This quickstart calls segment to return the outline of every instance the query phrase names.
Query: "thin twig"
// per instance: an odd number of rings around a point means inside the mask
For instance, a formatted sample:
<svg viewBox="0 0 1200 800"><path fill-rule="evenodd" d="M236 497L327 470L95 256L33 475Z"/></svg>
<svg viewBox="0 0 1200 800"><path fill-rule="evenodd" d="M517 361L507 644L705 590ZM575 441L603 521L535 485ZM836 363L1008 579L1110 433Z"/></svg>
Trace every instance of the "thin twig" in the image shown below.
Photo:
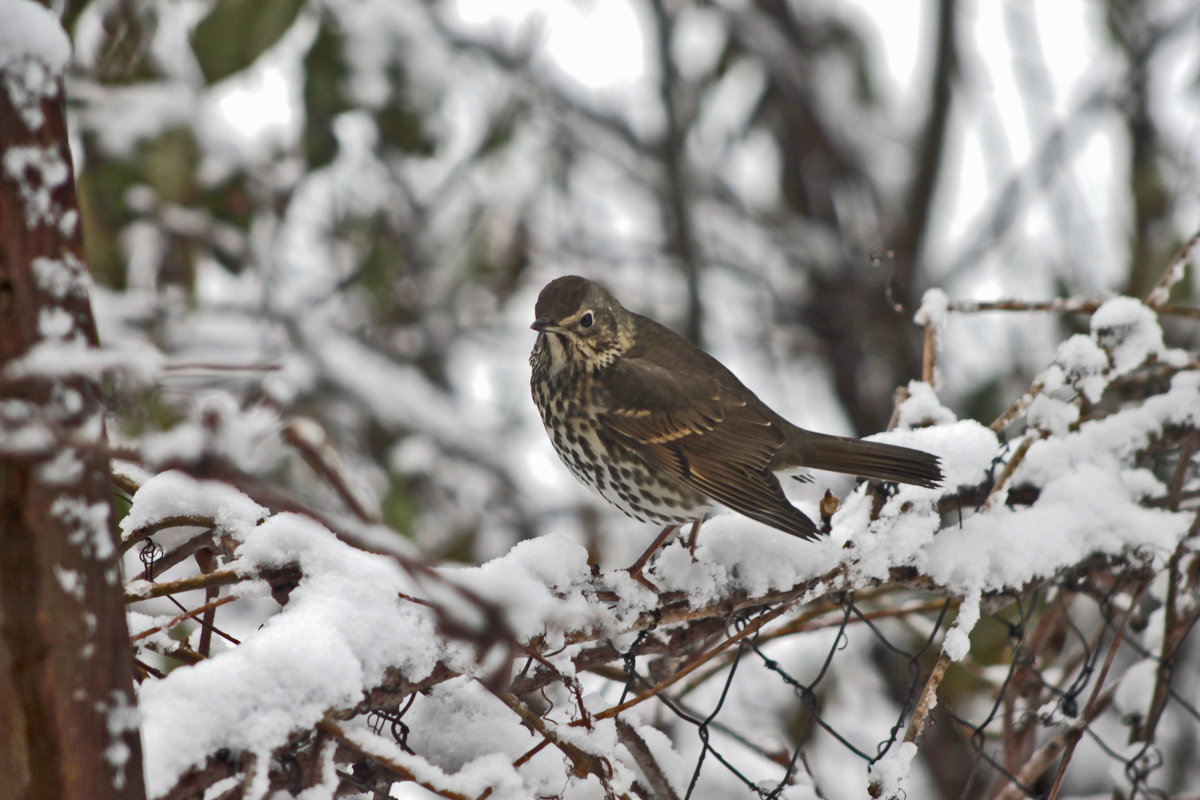
<svg viewBox="0 0 1200 800"><path fill-rule="evenodd" d="M413 772L387 754L368 748L356 738L351 736L341 725L328 717L317 723L316 728L332 737L353 751L365 756L403 780L410 781L432 793L449 800L471 800L466 795L439 787L417 778Z"/></svg>
<svg viewBox="0 0 1200 800"><path fill-rule="evenodd" d="M381 520L377 509L369 508L353 485L346 468L339 455L329 442L324 430L314 421L306 419L293 419L284 426L282 436L301 456L311 469L326 482L359 520L368 524L375 524Z"/></svg>
<svg viewBox="0 0 1200 800"><path fill-rule="evenodd" d="M932 386L933 384L936 363L937 341L937 326L932 322L926 322L923 329L922 370L922 381Z"/></svg>
<svg viewBox="0 0 1200 800"><path fill-rule="evenodd" d="M912 720L905 733L903 741L907 743L913 743L918 739L923 731L928 715L936 705L936 692L942 681L951 659L943 648L937 659L915 707Z"/></svg>
<svg viewBox="0 0 1200 800"><path fill-rule="evenodd" d="M170 629L182 622L213 609L238 599L238 595L228 595L178 615L167 622L145 630L130 637L131 642L136 642L158 632Z"/></svg>
<svg viewBox="0 0 1200 800"><path fill-rule="evenodd" d="M1098 711L1090 715L1093 705L1101 705L1100 699L1112 665L1118 652L1129 624L1149 583L1147 581L1130 600L1129 607L1125 614L1120 627L1110 648L1104 664L1096 678L1092 694L1084 709L1083 716L1094 718ZM1045 800L1055 800L1058 795L1074 750L1084 731L1083 727L1073 726L1068 734L1053 786Z"/></svg>
<svg viewBox="0 0 1200 800"><path fill-rule="evenodd" d="M127 536L121 540L118 546L121 553L127 552L135 545L163 530L179 527L197 527L211 529L215 528L217 522L211 517L196 515L173 515L164 517L135 529Z"/></svg>
<svg viewBox="0 0 1200 800"><path fill-rule="evenodd" d="M1148 306L1157 310L1162 308L1165 304L1173 287L1185 276L1185 268L1197 243L1200 239L1200 230L1187 239L1171 260L1156 284L1147 295L1144 302Z"/></svg>
<svg viewBox="0 0 1200 800"><path fill-rule="evenodd" d="M199 574L176 580L152 584L132 590L127 587L125 594L126 604L193 590L204 589L213 586L220 586L260 579L258 575L247 574L235 569L227 569L204 574Z"/></svg>
<svg viewBox="0 0 1200 800"><path fill-rule="evenodd" d="M995 499L1011 478L1016 468L1022 461L1034 441L1040 437L1035 433L1031 433L1025 435L1016 450L1006 463L1001 473L997 478L982 506L983 511L990 509Z"/></svg>
<svg viewBox="0 0 1200 800"><path fill-rule="evenodd" d="M1040 379L1032 384L1030 389L1016 400L999 416L988 426L993 432L1000 433L1014 419L1026 410L1035 398L1044 391L1044 383Z"/></svg>

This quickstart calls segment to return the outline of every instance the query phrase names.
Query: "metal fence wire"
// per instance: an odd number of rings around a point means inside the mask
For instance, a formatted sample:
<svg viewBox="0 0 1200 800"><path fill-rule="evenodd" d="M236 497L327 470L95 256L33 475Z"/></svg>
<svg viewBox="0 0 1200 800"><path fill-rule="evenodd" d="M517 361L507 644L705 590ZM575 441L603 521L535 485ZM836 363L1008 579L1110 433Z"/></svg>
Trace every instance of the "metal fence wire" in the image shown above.
<svg viewBox="0 0 1200 800"><path fill-rule="evenodd" d="M1096 771L1125 778L1109 782L1112 798L1179 798L1199 776L1188 764L1200 738L1200 712L1169 680L1155 720L1120 712L1113 704L1121 673L1141 661L1153 661L1156 674L1170 676L1184 668L1193 676L1197 647L1177 648L1165 660L1138 641L1158 607L1144 600L1146 583L1134 584L1101 571L1081 579L1073 576L1015 597L981 620L973 637L979 645L965 662L950 667L932 725L926 729L921 747L953 754L927 763L957 762L955 773L932 776L942 797L966 799L1059 797L1065 785L1092 787ZM936 642L952 620L952 602L942 599L935 614L926 602L910 614L881 615L874 599L866 608L847 592L836 603L835 633L814 676L801 678L774 653L769 633L759 630L737 644L711 680L720 685L703 708L672 692L661 692L656 699L677 724L693 729L699 746L683 798L707 797L700 776L707 769L723 769L745 789L746 797L777 798L804 773L816 797L840 797L838 791L825 795L804 751L823 736L863 763L864 771L892 751L903 735L937 652ZM892 690L898 712L893 724L876 743L863 743L856 734L840 729L827 717L821 687L838 669L851 635L868 635L870 659ZM765 674L791 690L799 725L793 727L790 750L769 751L751 734L722 719L738 680L760 681ZM622 699L656 684L637 664L639 651L649 638L647 629L621 657L627 680ZM770 778L745 770L745 751L779 766ZM1168 746L1154 743L1154 729L1167 724L1188 729ZM743 629L754 613L733 618L729 635ZM751 677L743 667L749 661L761 666ZM1093 744L1084 755L1077 748L1082 739ZM1083 776L1076 784L1063 783L1076 774Z"/></svg>

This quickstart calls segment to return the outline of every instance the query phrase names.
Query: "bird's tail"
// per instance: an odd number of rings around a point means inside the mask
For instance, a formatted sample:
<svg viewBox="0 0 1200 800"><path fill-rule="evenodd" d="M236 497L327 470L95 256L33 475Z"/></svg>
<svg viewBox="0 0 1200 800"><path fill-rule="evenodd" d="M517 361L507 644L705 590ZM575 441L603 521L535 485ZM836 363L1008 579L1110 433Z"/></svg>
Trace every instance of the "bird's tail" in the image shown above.
<svg viewBox="0 0 1200 800"><path fill-rule="evenodd" d="M866 478L893 481L927 487L938 487L943 477L938 458L926 452L900 446L812 432L797 428L789 434L787 442L777 455L772 465L776 469L802 467L855 475Z"/></svg>

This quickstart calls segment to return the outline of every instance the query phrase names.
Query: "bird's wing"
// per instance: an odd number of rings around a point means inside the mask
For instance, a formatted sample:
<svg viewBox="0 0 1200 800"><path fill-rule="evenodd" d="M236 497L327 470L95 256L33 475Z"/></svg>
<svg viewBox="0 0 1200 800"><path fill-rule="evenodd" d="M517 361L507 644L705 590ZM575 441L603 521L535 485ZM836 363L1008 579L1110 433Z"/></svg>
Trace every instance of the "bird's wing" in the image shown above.
<svg viewBox="0 0 1200 800"><path fill-rule="evenodd" d="M690 370L682 371L646 358L624 357L611 366L600 415L603 423L616 439L653 466L733 510L787 532L810 539L816 536L815 524L788 502L769 465L784 441L784 434L756 403L745 398L745 387L727 385L720 378ZM718 376L729 374L719 367Z"/></svg>

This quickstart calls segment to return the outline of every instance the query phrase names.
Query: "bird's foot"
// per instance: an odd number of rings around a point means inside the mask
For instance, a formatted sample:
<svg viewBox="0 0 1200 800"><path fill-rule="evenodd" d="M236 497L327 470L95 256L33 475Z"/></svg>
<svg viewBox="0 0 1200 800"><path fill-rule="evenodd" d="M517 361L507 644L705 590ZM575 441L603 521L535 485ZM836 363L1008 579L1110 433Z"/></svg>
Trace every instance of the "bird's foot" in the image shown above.
<svg viewBox="0 0 1200 800"><path fill-rule="evenodd" d="M667 539L677 531L680 525L674 524L665 527L651 544L627 570L630 576L657 593L659 589L643 575L643 569Z"/></svg>

